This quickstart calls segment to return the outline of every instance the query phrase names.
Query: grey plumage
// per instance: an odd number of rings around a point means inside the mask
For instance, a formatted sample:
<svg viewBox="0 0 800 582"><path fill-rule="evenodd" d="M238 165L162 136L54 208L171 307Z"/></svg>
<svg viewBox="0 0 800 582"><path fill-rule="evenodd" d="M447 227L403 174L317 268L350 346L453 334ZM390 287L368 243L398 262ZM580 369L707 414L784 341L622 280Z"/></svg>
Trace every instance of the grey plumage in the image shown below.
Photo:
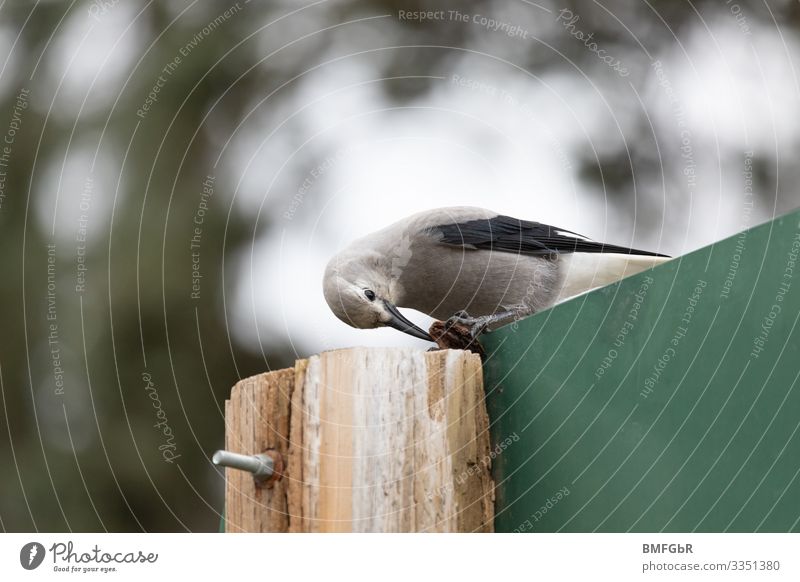
<svg viewBox="0 0 800 582"><path fill-rule="evenodd" d="M355 327L367 328L389 325L421 338L427 335L405 319L398 321L396 306L416 309L442 321L463 310L473 317L505 313L521 316L543 310L567 298L607 284L667 260L664 255L595 242L567 230L501 215L486 209L467 207L452 207L432 210L413 215L354 242L330 260L324 275L324 295L333 312L343 321Z"/></svg>

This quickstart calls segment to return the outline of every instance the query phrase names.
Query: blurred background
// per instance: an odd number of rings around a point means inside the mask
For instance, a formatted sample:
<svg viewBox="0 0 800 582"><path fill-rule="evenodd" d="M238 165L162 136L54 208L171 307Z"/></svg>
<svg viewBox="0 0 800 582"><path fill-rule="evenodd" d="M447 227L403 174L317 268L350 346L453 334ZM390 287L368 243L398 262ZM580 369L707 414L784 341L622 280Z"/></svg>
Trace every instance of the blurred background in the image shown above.
<svg viewBox="0 0 800 582"><path fill-rule="evenodd" d="M438 206L474 205L567 228L597 239L677 255L706 245L798 206L800 140L800 4L799 0L495 1L491 2L343 1L8 1L0 3L0 382L3 413L0 417L0 527L6 531L215 531L223 504L223 476L208 460L224 439L223 403L235 381L326 349L357 345L409 345L416 340L392 330L353 331L330 314L321 293L321 275L328 258L349 241L413 212Z"/></svg>

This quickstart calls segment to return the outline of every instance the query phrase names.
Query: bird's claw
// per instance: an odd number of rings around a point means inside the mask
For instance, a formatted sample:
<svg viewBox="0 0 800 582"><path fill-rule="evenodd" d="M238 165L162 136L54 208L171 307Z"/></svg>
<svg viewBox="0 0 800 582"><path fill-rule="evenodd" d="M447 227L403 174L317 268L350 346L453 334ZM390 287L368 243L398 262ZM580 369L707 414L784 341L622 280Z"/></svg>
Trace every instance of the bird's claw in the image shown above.
<svg viewBox="0 0 800 582"><path fill-rule="evenodd" d="M489 321L488 317L471 317L467 312L462 310L457 312L446 321L446 326L450 327L454 325L459 325L469 327L471 337L474 339L486 331Z"/></svg>
<svg viewBox="0 0 800 582"><path fill-rule="evenodd" d="M476 319L471 317L466 311L458 311L449 318L445 322L447 328L457 325L465 326L470 327L476 323Z"/></svg>
<svg viewBox="0 0 800 582"><path fill-rule="evenodd" d="M470 333L473 339L477 338L477 337L485 332L488 326L488 321L481 321L471 326Z"/></svg>
<svg viewBox="0 0 800 582"><path fill-rule="evenodd" d="M446 322L448 325L457 324L467 325L474 321L475 318L472 318L465 310L460 310L453 314Z"/></svg>

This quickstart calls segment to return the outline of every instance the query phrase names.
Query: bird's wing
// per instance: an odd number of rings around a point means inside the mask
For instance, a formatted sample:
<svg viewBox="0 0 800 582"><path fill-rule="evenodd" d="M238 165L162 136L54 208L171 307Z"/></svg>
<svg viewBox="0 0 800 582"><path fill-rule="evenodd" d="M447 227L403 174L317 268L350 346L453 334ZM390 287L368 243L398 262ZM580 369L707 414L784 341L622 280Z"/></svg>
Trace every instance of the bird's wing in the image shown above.
<svg viewBox="0 0 800 582"><path fill-rule="evenodd" d="M596 242L570 231L536 222L522 220L507 216L499 215L492 218L470 220L461 222L436 225L430 229L431 234L438 235L438 243L470 249L488 250L540 256L562 253L615 253L663 257L668 256L652 252L633 249L620 246Z"/></svg>

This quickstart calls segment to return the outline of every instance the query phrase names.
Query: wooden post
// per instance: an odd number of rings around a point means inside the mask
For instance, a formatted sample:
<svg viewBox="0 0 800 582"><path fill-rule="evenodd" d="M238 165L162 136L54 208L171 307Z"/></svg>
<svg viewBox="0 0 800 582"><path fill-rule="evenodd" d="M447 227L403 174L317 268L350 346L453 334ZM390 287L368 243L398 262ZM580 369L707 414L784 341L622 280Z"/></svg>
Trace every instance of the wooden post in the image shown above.
<svg viewBox="0 0 800 582"><path fill-rule="evenodd" d="M426 352L409 349L377 349L357 348L328 352L297 362L295 368L263 374L237 382L226 405L226 449L251 455L275 448L287 464L282 479L271 487L258 486L247 472L226 469L226 531L231 532L351 532L487 532L493 529L493 485L490 475L490 446L480 358L475 354L453 350Z"/></svg>

